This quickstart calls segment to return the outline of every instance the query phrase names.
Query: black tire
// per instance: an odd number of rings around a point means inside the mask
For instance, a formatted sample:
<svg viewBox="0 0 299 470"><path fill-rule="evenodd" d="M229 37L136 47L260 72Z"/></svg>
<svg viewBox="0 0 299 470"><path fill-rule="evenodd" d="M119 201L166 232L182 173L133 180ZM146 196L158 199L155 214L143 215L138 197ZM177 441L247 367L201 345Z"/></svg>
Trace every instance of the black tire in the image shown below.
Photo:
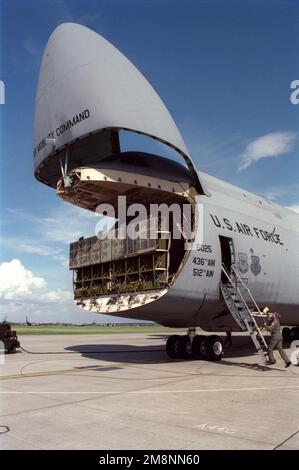
<svg viewBox="0 0 299 470"><path fill-rule="evenodd" d="M208 337L207 344L208 354L209 356L209 360L214 361L219 361L222 359L224 350L222 338L216 335L211 335L213 336Z"/></svg>
<svg viewBox="0 0 299 470"><path fill-rule="evenodd" d="M291 329L291 333L290 338L292 340L299 339L299 327L294 327Z"/></svg>
<svg viewBox="0 0 299 470"><path fill-rule="evenodd" d="M14 354L16 352L16 348L15 345L13 345L9 348L8 353L10 354Z"/></svg>
<svg viewBox="0 0 299 470"><path fill-rule="evenodd" d="M172 335L167 339L166 348L166 352L169 357L173 359L179 357L179 349L178 345L179 345L180 336L178 335Z"/></svg>
<svg viewBox="0 0 299 470"><path fill-rule="evenodd" d="M282 336L284 340L284 341L289 342L291 339L291 332L290 328L286 327L284 327L282 331Z"/></svg>
<svg viewBox="0 0 299 470"><path fill-rule="evenodd" d="M194 359L203 359L207 360L208 358L207 343L207 337L206 337L202 335L198 335L193 338L192 347L192 355Z"/></svg>
<svg viewBox="0 0 299 470"><path fill-rule="evenodd" d="M189 338L188 335L184 335L186 336L181 336L179 337L178 348L178 357L180 358L187 359L192 357L192 346Z"/></svg>

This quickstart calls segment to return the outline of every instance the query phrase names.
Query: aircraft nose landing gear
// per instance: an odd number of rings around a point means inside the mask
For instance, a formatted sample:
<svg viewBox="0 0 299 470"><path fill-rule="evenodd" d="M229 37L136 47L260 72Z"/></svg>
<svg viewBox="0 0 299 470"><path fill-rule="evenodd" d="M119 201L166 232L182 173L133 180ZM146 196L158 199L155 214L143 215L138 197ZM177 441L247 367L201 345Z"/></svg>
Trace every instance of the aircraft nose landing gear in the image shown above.
<svg viewBox="0 0 299 470"><path fill-rule="evenodd" d="M215 335L207 336L201 335L197 335L195 328L190 328L187 333L188 334L183 336L175 335L171 335L168 339L166 345L166 352L170 358L183 359L200 359L204 360L217 361L221 360L224 351L222 337Z"/></svg>

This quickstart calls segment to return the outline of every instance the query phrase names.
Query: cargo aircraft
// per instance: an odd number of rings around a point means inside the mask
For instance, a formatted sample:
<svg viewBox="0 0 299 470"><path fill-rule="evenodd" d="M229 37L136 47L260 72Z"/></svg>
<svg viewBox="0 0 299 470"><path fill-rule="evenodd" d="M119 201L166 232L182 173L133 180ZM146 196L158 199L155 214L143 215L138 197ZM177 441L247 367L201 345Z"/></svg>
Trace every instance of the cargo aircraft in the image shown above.
<svg viewBox="0 0 299 470"><path fill-rule="evenodd" d="M76 240L70 247L70 268L73 272L74 298L76 305L89 311L121 317L151 321L170 327L190 327L187 336L171 335L165 348L171 357L188 357L220 360L223 353L223 343L219 335L196 335L194 329L198 326L208 332L248 331L251 335L255 333L260 344L259 326L264 320L261 310L265 305L282 313L285 337L299 338L299 215L270 201L197 170L178 128L161 99L146 79L124 55L96 32L78 24L67 23L59 26L52 34L45 49L40 70L36 99L33 158L36 178L41 182L56 189L59 197L82 208L107 215L106 207L114 208L114 217L119 220L119 200L125 201L129 216L124 225L116 224L114 233L121 233L133 219L129 209L141 203L148 211L152 205L182 209L182 216L175 216L169 209L169 224L165 228L159 213L138 221L138 237L93 237ZM141 134L160 143L161 153L168 147L174 150L182 163L161 155L139 151L122 151L120 135L125 132ZM184 208L189 209L189 231L183 228ZM149 236L151 219L156 229L156 239ZM182 237L173 236L175 227Z"/></svg>

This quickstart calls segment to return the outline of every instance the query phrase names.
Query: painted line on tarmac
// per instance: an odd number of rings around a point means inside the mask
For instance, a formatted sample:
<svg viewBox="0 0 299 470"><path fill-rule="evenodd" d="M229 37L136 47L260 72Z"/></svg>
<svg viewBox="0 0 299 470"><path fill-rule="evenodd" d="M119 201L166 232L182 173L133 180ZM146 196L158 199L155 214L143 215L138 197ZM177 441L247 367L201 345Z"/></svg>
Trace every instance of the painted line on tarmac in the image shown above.
<svg viewBox="0 0 299 470"><path fill-rule="evenodd" d="M67 369L54 370L37 372L27 373L21 374L23 373L12 375L0 376L0 380L10 380L26 378L40 377L44 376L55 375L63 374L71 372L80 372L88 370L97 370L101 368L105 369L107 367L105 366L96 365L94 366L89 366L75 367Z"/></svg>
<svg viewBox="0 0 299 470"><path fill-rule="evenodd" d="M0 391L0 394L67 394L71 395L76 394L82 394L86 395L90 394L94 395L109 394L116 394L114 395L123 394L128 394L126 395L135 394L164 394L189 393L202 393L223 392L254 391L258 391L284 389L299 389L299 385L295 386L288 386L259 387L233 388L209 389L202 389L180 390L144 390L122 391L56 391Z"/></svg>

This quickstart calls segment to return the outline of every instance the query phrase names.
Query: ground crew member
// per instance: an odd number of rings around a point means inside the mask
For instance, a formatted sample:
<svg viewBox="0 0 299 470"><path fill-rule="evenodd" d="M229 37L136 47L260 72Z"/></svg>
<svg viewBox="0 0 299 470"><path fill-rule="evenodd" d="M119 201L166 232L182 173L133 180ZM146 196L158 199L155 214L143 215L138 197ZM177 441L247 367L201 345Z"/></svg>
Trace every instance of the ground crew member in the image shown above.
<svg viewBox="0 0 299 470"><path fill-rule="evenodd" d="M285 363L285 367L288 367L292 364L282 347L282 337L280 325L280 321L281 315L275 311L273 314L268 316L269 320L269 325L264 327L271 333L269 344L268 347L269 364L275 364L276 362L273 352L276 348Z"/></svg>

